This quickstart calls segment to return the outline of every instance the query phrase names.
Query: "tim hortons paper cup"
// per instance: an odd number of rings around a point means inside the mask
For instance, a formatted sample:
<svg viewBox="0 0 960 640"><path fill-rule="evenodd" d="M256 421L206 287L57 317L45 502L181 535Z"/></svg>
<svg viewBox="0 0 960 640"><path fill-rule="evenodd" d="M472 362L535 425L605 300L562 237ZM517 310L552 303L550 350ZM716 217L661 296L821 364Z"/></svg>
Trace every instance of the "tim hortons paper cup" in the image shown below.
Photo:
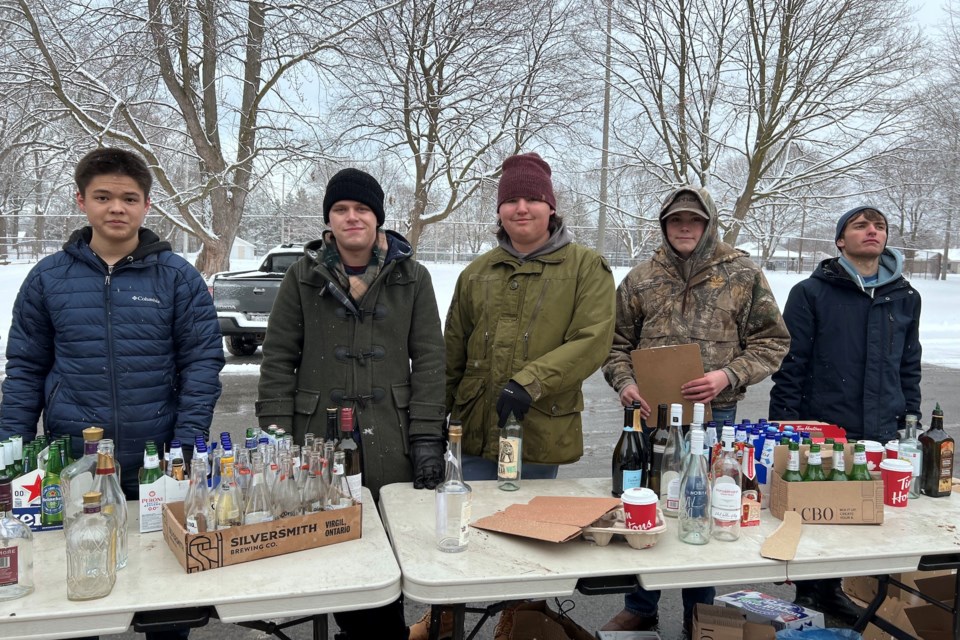
<svg viewBox="0 0 960 640"><path fill-rule="evenodd" d="M647 488L628 488L622 495L622 500L625 517L625 524L628 529L641 530L653 529L657 524L657 515L656 511L658 500L654 491Z"/></svg>
<svg viewBox="0 0 960 640"><path fill-rule="evenodd" d="M868 470L873 471L877 471L881 462L884 458L885 449L880 442L869 440L859 440L858 442L865 444Z"/></svg>
<svg viewBox="0 0 960 640"><path fill-rule="evenodd" d="M884 504L893 507L906 507L912 478L912 464L908 461L896 459L884 459L879 466L883 483L884 495Z"/></svg>
<svg viewBox="0 0 960 640"><path fill-rule="evenodd" d="M891 440L885 444L885 459L891 459L889 458L895 459L899 458L899 440Z"/></svg>

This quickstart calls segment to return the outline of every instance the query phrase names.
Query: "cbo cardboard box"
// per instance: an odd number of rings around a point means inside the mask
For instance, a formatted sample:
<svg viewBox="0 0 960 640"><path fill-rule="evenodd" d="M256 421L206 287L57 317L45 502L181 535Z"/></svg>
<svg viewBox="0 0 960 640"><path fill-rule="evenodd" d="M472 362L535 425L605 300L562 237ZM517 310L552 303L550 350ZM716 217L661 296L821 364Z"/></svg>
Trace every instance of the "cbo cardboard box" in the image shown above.
<svg viewBox="0 0 960 640"><path fill-rule="evenodd" d="M356 539L361 538L362 506L358 505L338 510L326 511L269 522L240 526L197 534L189 534L184 525L184 502L176 502L163 505L163 535L168 545L188 573L193 573Z"/></svg>
<svg viewBox="0 0 960 640"><path fill-rule="evenodd" d="M739 591L732 593L715 597L714 604L739 609L745 615L746 621L761 624L768 624L778 631L786 629L795 629L802 630L824 627L824 618L823 613L794 604L757 591Z"/></svg>
<svg viewBox="0 0 960 640"><path fill-rule="evenodd" d="M772 625L747 622L744 611L738 609L698 603L695 607L693 618L693 628L691 640L774 640L776 635Z"/></svg>
<svg viewBox="0 0 960 640"><path fill-rule="evenodd" d="M189 488L189 480L178 481L169 476L164 475L152 483L139 485L139 529L140 533L159 531L163 528L162 521L163 506L165 503L180 502L184 501Z"/></svg>
<svg viewBox="0 0 960 640"><path fill-rule="evenodd" d="M883 485L878 473L873 474L874 480L870 482L861 481L855 482L784 482L782 475L787 466L789 451L788 446L780 445L775 448L774 459L774 471L771 488L770 513L781 520L785 511L797 511L804 524L882 524L884 518ZM845 467L849 472L853 464L853 444L845 444ZM800 445L800 461L801 473L806 469L806 457L810 446ZM823 459L825 474L832 470L832 452L824 452Z"/></svg>

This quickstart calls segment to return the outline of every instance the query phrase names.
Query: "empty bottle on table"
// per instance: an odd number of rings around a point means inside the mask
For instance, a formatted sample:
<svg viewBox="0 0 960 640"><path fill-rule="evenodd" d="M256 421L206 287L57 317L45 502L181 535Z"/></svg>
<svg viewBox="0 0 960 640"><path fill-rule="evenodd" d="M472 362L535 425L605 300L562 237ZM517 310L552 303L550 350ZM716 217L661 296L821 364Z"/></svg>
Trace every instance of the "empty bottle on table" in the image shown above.
<svg viewBox="0 0 960 640"><path fill-rule="evenodd" d="M665 516L676 517L679 509L680 495L680 478L683 468L683 459L682 454L683 448L681 428L682 416L682 405L674 403L670 408L670 422L669 433L660 468L661 507Z"/></svg>
<svg viewBox="0 0 960 640"><path fill-rule="evenodd" d="M66 467L61 473L61 490L63 495L64 513L64 526L69 527L73 520L83 512L83 494L91 490L96 472L98 456L97 447L103 435L103 429L99 427L88 427L82 431L84 442L84 455Z"/></svg>
<svg viewBox="0 0 960 640"><path fill-rule="evenodd" d="M127 565L127 502L116 474L114 463L114 442L110 439L102 439L98 445L98 457L96 473L92 490L101 494L100 505L101 513L115 520L116 528L116 544L115 553L117 570L121 569Z"/></svg>
<svg viewBox="0 0 960 640"><path fill-rule="evenodd" d="M457 420L451 420L448 435L449 439L444 480L436 489L435 497L436 529L437 544L440 550L446 552L459 552L465 550L468 544L469 525L471 517L472 497L472 488L463 481L461 452L462 426Z"/></svg>
<svg viewBox="0 0 960 640"><path fill-rule="evenodd" d="M735 433L732 426L723 426L723 447L720 455L714 466L714 474L711 497L712 529L712 536L719 540L734 541L739 538L742 513L742 478L741 467L737 460L734 444Z"/></svg>
<svg viewBox="0 0 960 640"><path fill-rule="evenodd" d="M340 409L340 439L337 444L337 450L344 452L344 475L351 492L351 496L355 502L360 503L362 498L362 475L363 463L361 449L355 438L356 425L355 421L356 417L352 408L345 407Z"/></svg>
<svg viewBox="0 0 960 640"><path fill-rule="evenodd" d="M104 597L110 593L116 581L116 520L101 513L100 492L90 491L83 496L84 511L81 515L66 533L67 579L67 597L71 600L86 600Z"/></svg>
<svg viewBox="0 0 960 640"><path fill-rule="evenodd" d="M30 528L13 515L12 478L2 478L0 482L0 601L16 599L30 594L34 591L33 538Z"/></svg>
<svg viewBox="0 0 960 640"><path fill-rule="evenodd" d="M690 451L683 466L683 472L679 481L680 491L678 514L678 530L680 540L689 544L701 545L709 542L712 528L710 485L703 443L704 433L701 429L691 430Z"/></svg>
<svg viewBox="0 0 960 640"><path fill-rule="evenodd" d="M219 530L243 524L243 499L239 487L235 482L232 457L221 457L220 461L221 467L220 480L214 495L216 528Z"/></svg>
<svg viewBox="0 0 960 640"><path fill-rule="evenodd" d="M329 492L325 502L325 510L335 510L352 506L354 503L349 485L346 477L344 473L344 452L341 450L335 450L333 456L333 462L332 479L329 488Z"/></svg>
<svg viewBox="0 0 960 640"><path fill-rule="evenodd" d="M898 457L911 463L912 467L912 477L908 497L911 499L920 498L922 467L922 446L917 437L918 419L917 414L906 414L905 419L905 430L904 437L900 440L898 450Z"/></svg>
<svg viewBox="0 0 960 640"><path fill-rule="evenodd" d="M184 502L185 522L188 532L193 534L204 533L211 529L213 521L211 509L211 503L207 481L206 459L195 456L192 461L192 465L188 489Z"/></svg>

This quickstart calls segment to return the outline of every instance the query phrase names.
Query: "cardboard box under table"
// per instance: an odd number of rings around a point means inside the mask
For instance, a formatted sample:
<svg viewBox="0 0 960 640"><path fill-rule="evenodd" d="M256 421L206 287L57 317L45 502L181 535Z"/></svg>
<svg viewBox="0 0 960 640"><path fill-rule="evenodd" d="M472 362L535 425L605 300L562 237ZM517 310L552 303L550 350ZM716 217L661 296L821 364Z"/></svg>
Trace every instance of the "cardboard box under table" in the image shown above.
<svg viewBox="0 0 960 640"><path fill-rule="evenodd" d="M739 591L721 596L715 596L714 604L737 609L743 612L747 621L762 624L771 624L775 630L824 628L824 618L823 613L755 591Z"/></svg>
<svg viewBox="0 0 960 640"><path fill-rule="evenodd" d="M785 511L797 511L805 524L882 524L884 520L883 485L878 474L873 474L874 481L859 481L837 482L830 481L808 482L785 482L782 477L788 463L789 449L784 444L775 448L773 477L771 492L770 512L774 517L782 519ZM853 464L853 444L845 444L845 468L851 471ZM832 451L822 454L825 475L830 473L833 466ZM800 445L800 461L801 473L805 470L809 445Z"/></svg>
<svg viewBox="0 0 960 640"><path fill-rule="evenodd" d="M192 573L357 539L361 538L361 505L330 511L325 511L268 522L241 526L195 534L188 533L184 525L184 502L166 503L163 508L163 535L168 545L186 571Z"/></svg>
<svg viewBox="0 0 960 640"><path fill-rule="evenodd" d="M891 582L887 594L876 615L908 634L926 640L948 640L953 637L950 630L954 622L949 611ZM955 570L917 571L891 575L891 579L936 601L948 608L955 606L957 578ZM868 575L851 578L844 578L843 587L846 593L865 606L876 597L878 589L877 579ZM863 632L864 640L887 640L893 637L871 622Z"/></svg>
<svg viewBox="0 0 960 640"><path fill-rule="evenodd" d="M738 609L698 603L695 607L693 617L693 627L691 640L774 640L776 633L772 625L748 622L744 612Z"/></svg>

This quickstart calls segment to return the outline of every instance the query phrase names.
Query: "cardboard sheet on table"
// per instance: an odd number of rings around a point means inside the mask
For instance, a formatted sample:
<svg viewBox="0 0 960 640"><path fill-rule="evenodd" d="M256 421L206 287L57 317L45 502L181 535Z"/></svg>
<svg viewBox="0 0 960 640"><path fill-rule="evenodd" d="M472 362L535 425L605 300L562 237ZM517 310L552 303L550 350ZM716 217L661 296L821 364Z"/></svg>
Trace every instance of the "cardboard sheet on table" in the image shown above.
<svg viewBox="0 0 960 640"><path fill-rule="evenodd" d="M682 399L680 387L687 382L702 377L704 373L700 347L697 343L640 349L630 352L635 377L641 394L652 409L650 418L646 419L649 427L656 426L657 416L656 406L662 403L670 404L679 403L683 405L683 424L690 424L693 416L693 402ZM704 423L713 418L710 403L706 403Z"/></svg>
<svg viewBox="0 0 960 640"><path fill-rule="evenodd" d="M614 498L537 496L525 504L515 504L471 524L477 528L552 542L564 542L574 538L580 534L583 527L588 526L621 505L621 500Z"/></svg>

